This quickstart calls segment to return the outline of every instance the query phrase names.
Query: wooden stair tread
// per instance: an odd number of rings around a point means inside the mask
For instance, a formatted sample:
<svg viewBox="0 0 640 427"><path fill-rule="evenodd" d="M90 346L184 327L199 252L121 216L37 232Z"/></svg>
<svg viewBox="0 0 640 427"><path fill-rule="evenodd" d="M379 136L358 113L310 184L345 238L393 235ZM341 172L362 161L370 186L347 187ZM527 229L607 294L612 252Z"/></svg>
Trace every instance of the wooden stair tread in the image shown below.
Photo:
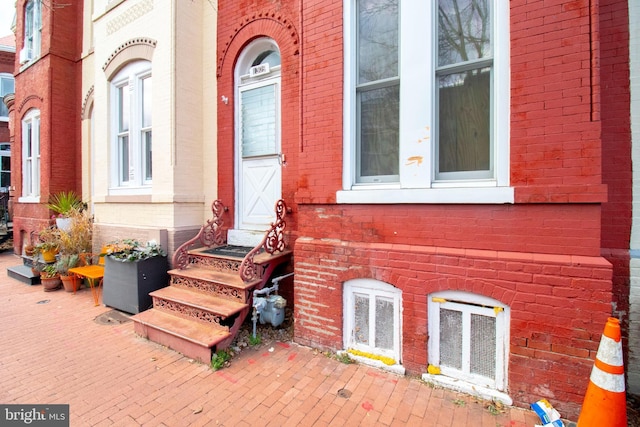
<svg viewBox="0 0 640 427"><path fill-rule="evenodd" d="M141 324L199 345L210 348L231 336L230 332L224 329L216 327L212 324L207 324L194 320L188 319L155 309L150 309L132 316L132 320Z"/></svg>
<svg viewBox="0 0 640 427"><path fill-rule="evenodd" d="M267 252L263 252L259 253L254 256L254 264L264 264L272 260L277 259L284 256L289 256L293 251L289 249L285 249L284 251L271 254ZM189 254L202 257L215 258L225 259L237 261L241 261L243 258L233 256L229 256L220 254L214 254L204 252L211 248L205 247L189 250Z"/></svg>
<svg viewBox="0 0 640 427"><path fill-rule="evenodd" d="M210 268L191 265L184 269L175 269L168 271L169 275L186 278L204 280L221 284L238 289L244 290L253 288L260 283L262 279L258 279L248 282L244 282L236 271L232 273L217 271Z"/></svg>
<svg viewBox="0 0 640 427"><path fill-rule="evenodd" d="M194 307L221 315L225 317L229 317L239 312L248 307L248 304L241 303L236 300L227 299L200 291L174 286L170 286L151 292L150 296L176 302L182 305Z"/></svg>

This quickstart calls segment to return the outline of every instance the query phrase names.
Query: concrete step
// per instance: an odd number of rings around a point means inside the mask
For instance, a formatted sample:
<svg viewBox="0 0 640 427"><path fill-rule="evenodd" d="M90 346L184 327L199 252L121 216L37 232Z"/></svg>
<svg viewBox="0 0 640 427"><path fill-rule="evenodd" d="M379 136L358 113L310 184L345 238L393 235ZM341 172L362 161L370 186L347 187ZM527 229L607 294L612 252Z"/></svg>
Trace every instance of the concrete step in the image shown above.
<svg viewBox="0 0 640 427"><path fill-rule="evenodd" d="M40 284L40 275L34 275L30 267L26 265L18 265L16 266L7 268L7 272L8 276L18 280L29 285L36 285Z"/></svg>
<svg viewBox="0 0 640 427"><path fill-rule="evenodd" d="M153 308L130 317L134 323L134 329L137 334L152 341L168 347L200 362L209 364L213 353L219 344L230 340L231 332L213 324L187 318Z"/></svg>

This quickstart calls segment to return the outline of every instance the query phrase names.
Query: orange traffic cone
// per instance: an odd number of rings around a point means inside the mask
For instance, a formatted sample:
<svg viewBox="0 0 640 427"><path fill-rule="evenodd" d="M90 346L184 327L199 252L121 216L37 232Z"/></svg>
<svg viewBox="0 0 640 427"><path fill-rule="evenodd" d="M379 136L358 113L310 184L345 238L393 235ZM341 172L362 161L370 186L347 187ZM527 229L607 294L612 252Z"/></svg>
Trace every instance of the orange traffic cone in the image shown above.
<svg viewBox="0 0 640 427"><path fill-rule="evenodd" d="M599 427L603 426L614 427L627 427L626 398L622 349L620 328L618 319L610 317L607 321L597 353L596 358L578 421L577 427Z"/></svg>

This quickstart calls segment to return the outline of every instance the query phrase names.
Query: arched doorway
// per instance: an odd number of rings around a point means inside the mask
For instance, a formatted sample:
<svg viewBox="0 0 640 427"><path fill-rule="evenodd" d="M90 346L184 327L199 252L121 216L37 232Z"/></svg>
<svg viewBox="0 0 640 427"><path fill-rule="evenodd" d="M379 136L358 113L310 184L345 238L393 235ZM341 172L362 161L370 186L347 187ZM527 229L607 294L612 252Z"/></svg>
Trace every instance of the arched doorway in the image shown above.
<svg viewBox="0 0 640 427"><path fill-rule="evenodd" d="M281 107L280 103L281 81L280 51L273 39L261 38L250 43L242 52L236 66L234 83L236 104L235 115L236 119L235 138L235 230L229 230L228 239L229 243L245 246L254 246L262 240L263 235L275 218L274 208L276 201L281 198L281 167L282 163L281 144Z"/></svg>

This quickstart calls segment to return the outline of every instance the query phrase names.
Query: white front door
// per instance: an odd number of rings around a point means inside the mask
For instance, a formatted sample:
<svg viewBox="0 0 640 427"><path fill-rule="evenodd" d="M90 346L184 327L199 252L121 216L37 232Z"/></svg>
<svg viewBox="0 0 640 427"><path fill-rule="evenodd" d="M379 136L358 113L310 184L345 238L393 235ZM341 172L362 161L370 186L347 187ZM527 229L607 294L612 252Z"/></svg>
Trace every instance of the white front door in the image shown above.
<svg viewBox="0 0 640 427"><path fill-rule="evenodd" d="M254 246L259 243L275 218L275 204L281 197L280 108L280 80L278 76L239 86L238 125L236 143L236 225L234 230L229 230L228 243L245 246Z"/></svg>

